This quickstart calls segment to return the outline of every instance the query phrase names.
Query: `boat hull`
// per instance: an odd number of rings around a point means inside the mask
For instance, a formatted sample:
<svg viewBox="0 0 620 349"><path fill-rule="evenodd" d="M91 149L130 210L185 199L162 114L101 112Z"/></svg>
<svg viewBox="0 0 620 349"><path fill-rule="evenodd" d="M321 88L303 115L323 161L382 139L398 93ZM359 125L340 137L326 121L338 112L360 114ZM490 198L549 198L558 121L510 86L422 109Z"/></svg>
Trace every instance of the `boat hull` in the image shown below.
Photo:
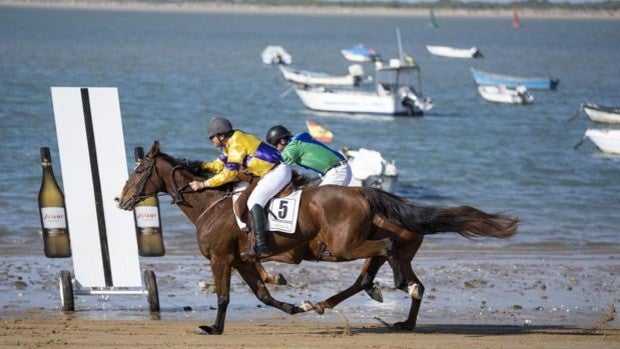
<svg viewBox="0 0 620 349"><path fill-rule="evenodd" d="M296 92L306 107L313 110L333 112L378 114L401 115L406 115L411 114L407 108L402 103L400 97L393 95L380 95L376 93L363 91L335 91L316 89L317 90L305 89L296 89ZM413 115L424 115L420 109L419 111L414 111Z"/></svg>
<svg viewBox="0 0 620 349"><path fill-rule="evenodd" d="M526 78L504 75L489 73L471 68L472 76L478 85L503 85L507 87L515 88L518 86L524 86L528 89L533 89L552 90L556 88L559 81L558 79L544 78Z"/></svg>
<svg viewBox="0 0 620 349"><path fill-rule="evenodd" d="M496 86L482 85L478 86L478 90L481 96L486 100L490 102L509 104L531 104L533 101L533 97L526 91L521 93L511 89L501 86Z"/></svg>
<svg viewBox="0 0 620 349"><path fill-rule="evenodd" d="M278 66L283 76L287 81L304 85L318 85L341 86L353 86L358 85L360 79L350 75L340 76L336 76L318 73L290 69L283 66Z"/></svg>
<svg viewBox="0 0 620 349"><path fill-rule="evenodd" d="M472 47L467 49L461 49L452 47L427 45L426 47L429 52L434 55L439 56L453 58L476 58L482 56L480 52L476 47Z"/></svg>
<svg viewBox="0 0 620 349"><path fill-rule="evenodd" d="M592 121L604 123L611 123L615 124L620 123L620 108L616 108L602 107L592 104L587 103L583 103L582 108L584 111Z"/></svg>
<svg viewBox="0 0 620 349"><path fill-rule="evenodd" d="M585 137L589 138L596 146L602 152L611 154L620 155L620 130L606 130L588 129L585 134Z"/></svg>

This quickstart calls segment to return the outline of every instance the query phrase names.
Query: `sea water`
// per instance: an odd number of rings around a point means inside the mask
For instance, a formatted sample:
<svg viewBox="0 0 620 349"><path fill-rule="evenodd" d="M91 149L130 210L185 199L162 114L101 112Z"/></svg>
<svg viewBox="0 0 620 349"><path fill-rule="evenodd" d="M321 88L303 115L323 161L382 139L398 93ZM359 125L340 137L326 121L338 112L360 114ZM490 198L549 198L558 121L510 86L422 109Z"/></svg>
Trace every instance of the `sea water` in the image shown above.
<svg viewBox="0 0 620 349"><path fill-rule="evenodd" d="M488 245L507 253L518 248L549 248L553 251L604 246L616 251L620 245L620 157L600 154L590 141L573 150L587 128L606 128L611 126L591 123L578 107L583 101L619 106L620 20L522 18L522 28L514 31L509 18L443 18L437 13L438 29L428 29L424 17L406 17L132 12L17 8L0 8L0 135L2 140L0 182L0 254L8 256L31 256L44 261L36 200L40 182L39 147L50 146L59 182L61 178L50 91L50 86L118 87L122 113L128 163L132 163L133 146L149 148L154 140L160 140L162 151L171 155L204 160L214 159L219 152L205 139L207 122L213 114L230 118L235 127L262 137L271 126L281 123L294 132L305 131L305 120L317 121L335 133L333 147L366 148L380 151L386 160L395 160L399 175L395 193L424 205L443 206L470 205L489 212L503 212L520 218L519 234L510 239L469 241L450 234L427 237L425 247L478 249ZM417 88L433 99L435 107L421 118L320 113L308 111L289 88L275 66L262 65L259 54L266 45L281 44L292 56L295 68L345 75L348 65L339 51L361 42L389 58L398 56L395 28L400 28L404 49L422 69ZM489 104L479 96L469 68L521 76L549 76L561 79L556 91L531 91L536 100L529 106ZM163 228L168 255L197 255L194 229L178 208L161 198ZM426 44L464 47L477 46L485 56L477 60L453 59L432 56L424 49ZM366 74L374 74L372 65L365 64Z"/></svg>

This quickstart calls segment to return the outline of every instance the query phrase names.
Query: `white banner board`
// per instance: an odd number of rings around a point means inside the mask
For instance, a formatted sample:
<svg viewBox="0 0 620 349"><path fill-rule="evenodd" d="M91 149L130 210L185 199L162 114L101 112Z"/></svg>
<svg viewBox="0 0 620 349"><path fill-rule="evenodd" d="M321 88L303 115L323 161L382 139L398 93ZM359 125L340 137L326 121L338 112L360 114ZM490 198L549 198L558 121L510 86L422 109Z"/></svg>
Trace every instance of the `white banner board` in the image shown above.
<svg viewBox="0 0 620 349"><path fill-rule="evenodd" d="M59 151L75 278L82 287L142 287L133 213L117 208L113 198L120 192L128 176L127 165L118 92L116 88L98 88L52 87L51 91Z"/></svg>

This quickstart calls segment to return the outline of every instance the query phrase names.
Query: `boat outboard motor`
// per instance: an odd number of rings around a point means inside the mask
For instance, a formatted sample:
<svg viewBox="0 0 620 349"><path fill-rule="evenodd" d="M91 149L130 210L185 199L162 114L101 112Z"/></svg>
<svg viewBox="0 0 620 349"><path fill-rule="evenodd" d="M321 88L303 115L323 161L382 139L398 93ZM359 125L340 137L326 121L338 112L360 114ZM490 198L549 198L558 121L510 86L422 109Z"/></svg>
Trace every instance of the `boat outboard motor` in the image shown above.
<svg viewBox="0 0 620 349"><path fill-rule="evenodd" d="M430 110L432 107L432 101L430 98L426 97L419 93L409 86L403 86L398 90L402 100L402 105L406 107L408 115L419 115Z"/></svg>
<svg viewBox="0 0 620 349"><path fill-rule="evenodd" d="M363 67L359 64L353 64L348 67L348 71L350 76L354 77L354 86L358 86L360 82L364 79L364 72Z"/></svg>

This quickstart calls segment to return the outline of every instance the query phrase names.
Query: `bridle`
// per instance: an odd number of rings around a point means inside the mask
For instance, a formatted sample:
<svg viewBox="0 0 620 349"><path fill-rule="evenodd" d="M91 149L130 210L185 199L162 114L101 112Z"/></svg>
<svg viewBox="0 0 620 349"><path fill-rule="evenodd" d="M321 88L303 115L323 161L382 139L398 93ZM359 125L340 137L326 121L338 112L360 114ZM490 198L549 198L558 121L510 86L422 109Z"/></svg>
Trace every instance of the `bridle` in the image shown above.
<svg viewBox="0 0 620 349"><path fill-rule="evenodd" d="M152 197L154 195L147 195L141 194L144 192L144 188L147 182L151 177L154 171L157 173L157 170L155 166L155 157L147 157L143 161L149 163L144 171L143 169L144 175L140 179L136 187L136 194L131 197L131 203L137 203L145 199ZM178 204L184 202L182 195L184 193L192 193L194 190L188 190L190 184L186 184L179 187L176 183L175 176L175 172L184 166L178 164L173 167L171 175L172 180L173 192L169 194L172 198L171 204ZM168 193L159 193L154 196L162 196ZM161 186L163 186L163 182L158 174Z"/></svg>

